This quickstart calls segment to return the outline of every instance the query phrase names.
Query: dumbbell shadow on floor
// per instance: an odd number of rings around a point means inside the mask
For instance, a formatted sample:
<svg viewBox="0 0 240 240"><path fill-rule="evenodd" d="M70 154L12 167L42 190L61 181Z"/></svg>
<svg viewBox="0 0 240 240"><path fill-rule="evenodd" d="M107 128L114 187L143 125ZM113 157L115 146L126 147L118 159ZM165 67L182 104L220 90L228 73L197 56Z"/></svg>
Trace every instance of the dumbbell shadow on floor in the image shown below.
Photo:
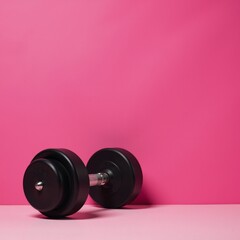
<svg viewBox="0 0 240 240"><path fill-rule="evenodd" d="M135 157L129 151L119 148L106 148L98 151L91 157L86 166L78 156L70 150L64 149L47 149L42 151L35 156L25 171L23 182L24 193L29 203L36 209L44 215L50 218L61 218L75 213L81 208L87 199L88 193L97 203L106 208L120 208L131 202L137 197L141 190L143 178L140 165Z"/></svg>

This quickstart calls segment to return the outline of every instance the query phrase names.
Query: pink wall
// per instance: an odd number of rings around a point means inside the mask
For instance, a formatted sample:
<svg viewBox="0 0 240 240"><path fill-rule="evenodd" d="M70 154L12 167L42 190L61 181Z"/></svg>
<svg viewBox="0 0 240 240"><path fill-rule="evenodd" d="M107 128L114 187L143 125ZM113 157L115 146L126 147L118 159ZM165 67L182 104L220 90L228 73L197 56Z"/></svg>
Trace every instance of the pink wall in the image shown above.
<svg viewBox="0 0 240 240"><path fill-rule="evenodd" d="M103 147L116 146L127 148L138 157L143 169L145 179L143 192L137 202L144 203L240 203L240 29L240 4L238 0L213 1L161 0L135 1L129 0L0 0L0 7L0 192L0 204L13 204L26 203L22 190L22 180L23 172L33 156L40 150L50 147L63 147L71 149L80 155L85 162L97 150Z"/></svg>

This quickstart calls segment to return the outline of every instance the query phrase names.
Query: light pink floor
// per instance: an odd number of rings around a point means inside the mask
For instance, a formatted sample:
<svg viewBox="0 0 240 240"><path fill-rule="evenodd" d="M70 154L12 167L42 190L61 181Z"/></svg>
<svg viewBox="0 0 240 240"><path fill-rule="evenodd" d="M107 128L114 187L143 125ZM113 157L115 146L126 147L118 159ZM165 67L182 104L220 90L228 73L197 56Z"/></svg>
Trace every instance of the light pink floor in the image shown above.
<svg viewBox="0 0 240 240"><path fill-rule="evenodd" d="M0 206L0 240L11 239L36 240L41 239L62 240L84 239L113 240L124 239L150 240L154 239L161 240L189 240L240 240L240 205L180 205L144 206L132 206L131 209L112 210L108 210L88 205L85 205L79 212L67 219L59 220L52 220L44 218L29 206Z"/></svg>

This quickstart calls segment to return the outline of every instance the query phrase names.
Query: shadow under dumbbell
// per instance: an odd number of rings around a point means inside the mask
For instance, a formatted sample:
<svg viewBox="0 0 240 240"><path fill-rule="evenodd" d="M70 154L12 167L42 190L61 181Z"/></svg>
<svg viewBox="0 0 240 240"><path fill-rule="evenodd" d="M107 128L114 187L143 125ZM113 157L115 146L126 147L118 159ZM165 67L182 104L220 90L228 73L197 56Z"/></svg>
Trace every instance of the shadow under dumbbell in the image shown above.
<svg viewBox="0 0 240 240"><path fill-rule="evenodd" d="M62 218L49 218L41 214L42 213L32 215L31 217L36 218L48 220L85 220L97 218L102 218L107 216L111 216L114 214L109 215L106 210L106 209L101 208L97 209L85 210L83 209L81 210L72 215Z"/></svg>
<svg viewBox="0 0 240 240"><path fill-rule="evenodd" d="M123 207L120 209L127 210L135 210L146 209L154 207L154 205L127 205Z"/></svg>
<svg viewBox="0 0 240 240"><path fill-rule="evenodd" d="M111 215L107 213L106 209L100 208L102 209L97 209L91 210L93 209L86 211L86 210L81 211L81 210L74 214L66 218L69 220L83 220L97 218L101 218L113 216L112 212Z"/></svg>

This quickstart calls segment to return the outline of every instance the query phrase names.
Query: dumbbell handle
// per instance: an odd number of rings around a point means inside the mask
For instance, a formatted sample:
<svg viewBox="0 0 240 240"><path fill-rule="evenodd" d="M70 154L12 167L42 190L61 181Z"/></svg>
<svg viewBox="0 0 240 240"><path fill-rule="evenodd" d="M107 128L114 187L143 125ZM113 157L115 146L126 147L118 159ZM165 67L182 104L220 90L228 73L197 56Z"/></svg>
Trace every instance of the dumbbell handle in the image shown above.
<svg viewBox="0 0 240 240"><path fill-rule="evenodd" d="M90 186L101 186L106 184L109 180L109 176L108 174L104 172L99 172L101 173L91 174L87 175L89 176L89 180Z"/></svg>
<svg viewBox="0 0 240 240"><path fill-rule="evenodd" d="M91 174L87 175L89 176L89 180L90 186L101 186L106 184L109 180L109 176L108 174L104 172L99 172L101 173ZM38 191L42 191L43 187L44 187L44 183L42 181L38 181L35 185L35 189Z"/></svg>

